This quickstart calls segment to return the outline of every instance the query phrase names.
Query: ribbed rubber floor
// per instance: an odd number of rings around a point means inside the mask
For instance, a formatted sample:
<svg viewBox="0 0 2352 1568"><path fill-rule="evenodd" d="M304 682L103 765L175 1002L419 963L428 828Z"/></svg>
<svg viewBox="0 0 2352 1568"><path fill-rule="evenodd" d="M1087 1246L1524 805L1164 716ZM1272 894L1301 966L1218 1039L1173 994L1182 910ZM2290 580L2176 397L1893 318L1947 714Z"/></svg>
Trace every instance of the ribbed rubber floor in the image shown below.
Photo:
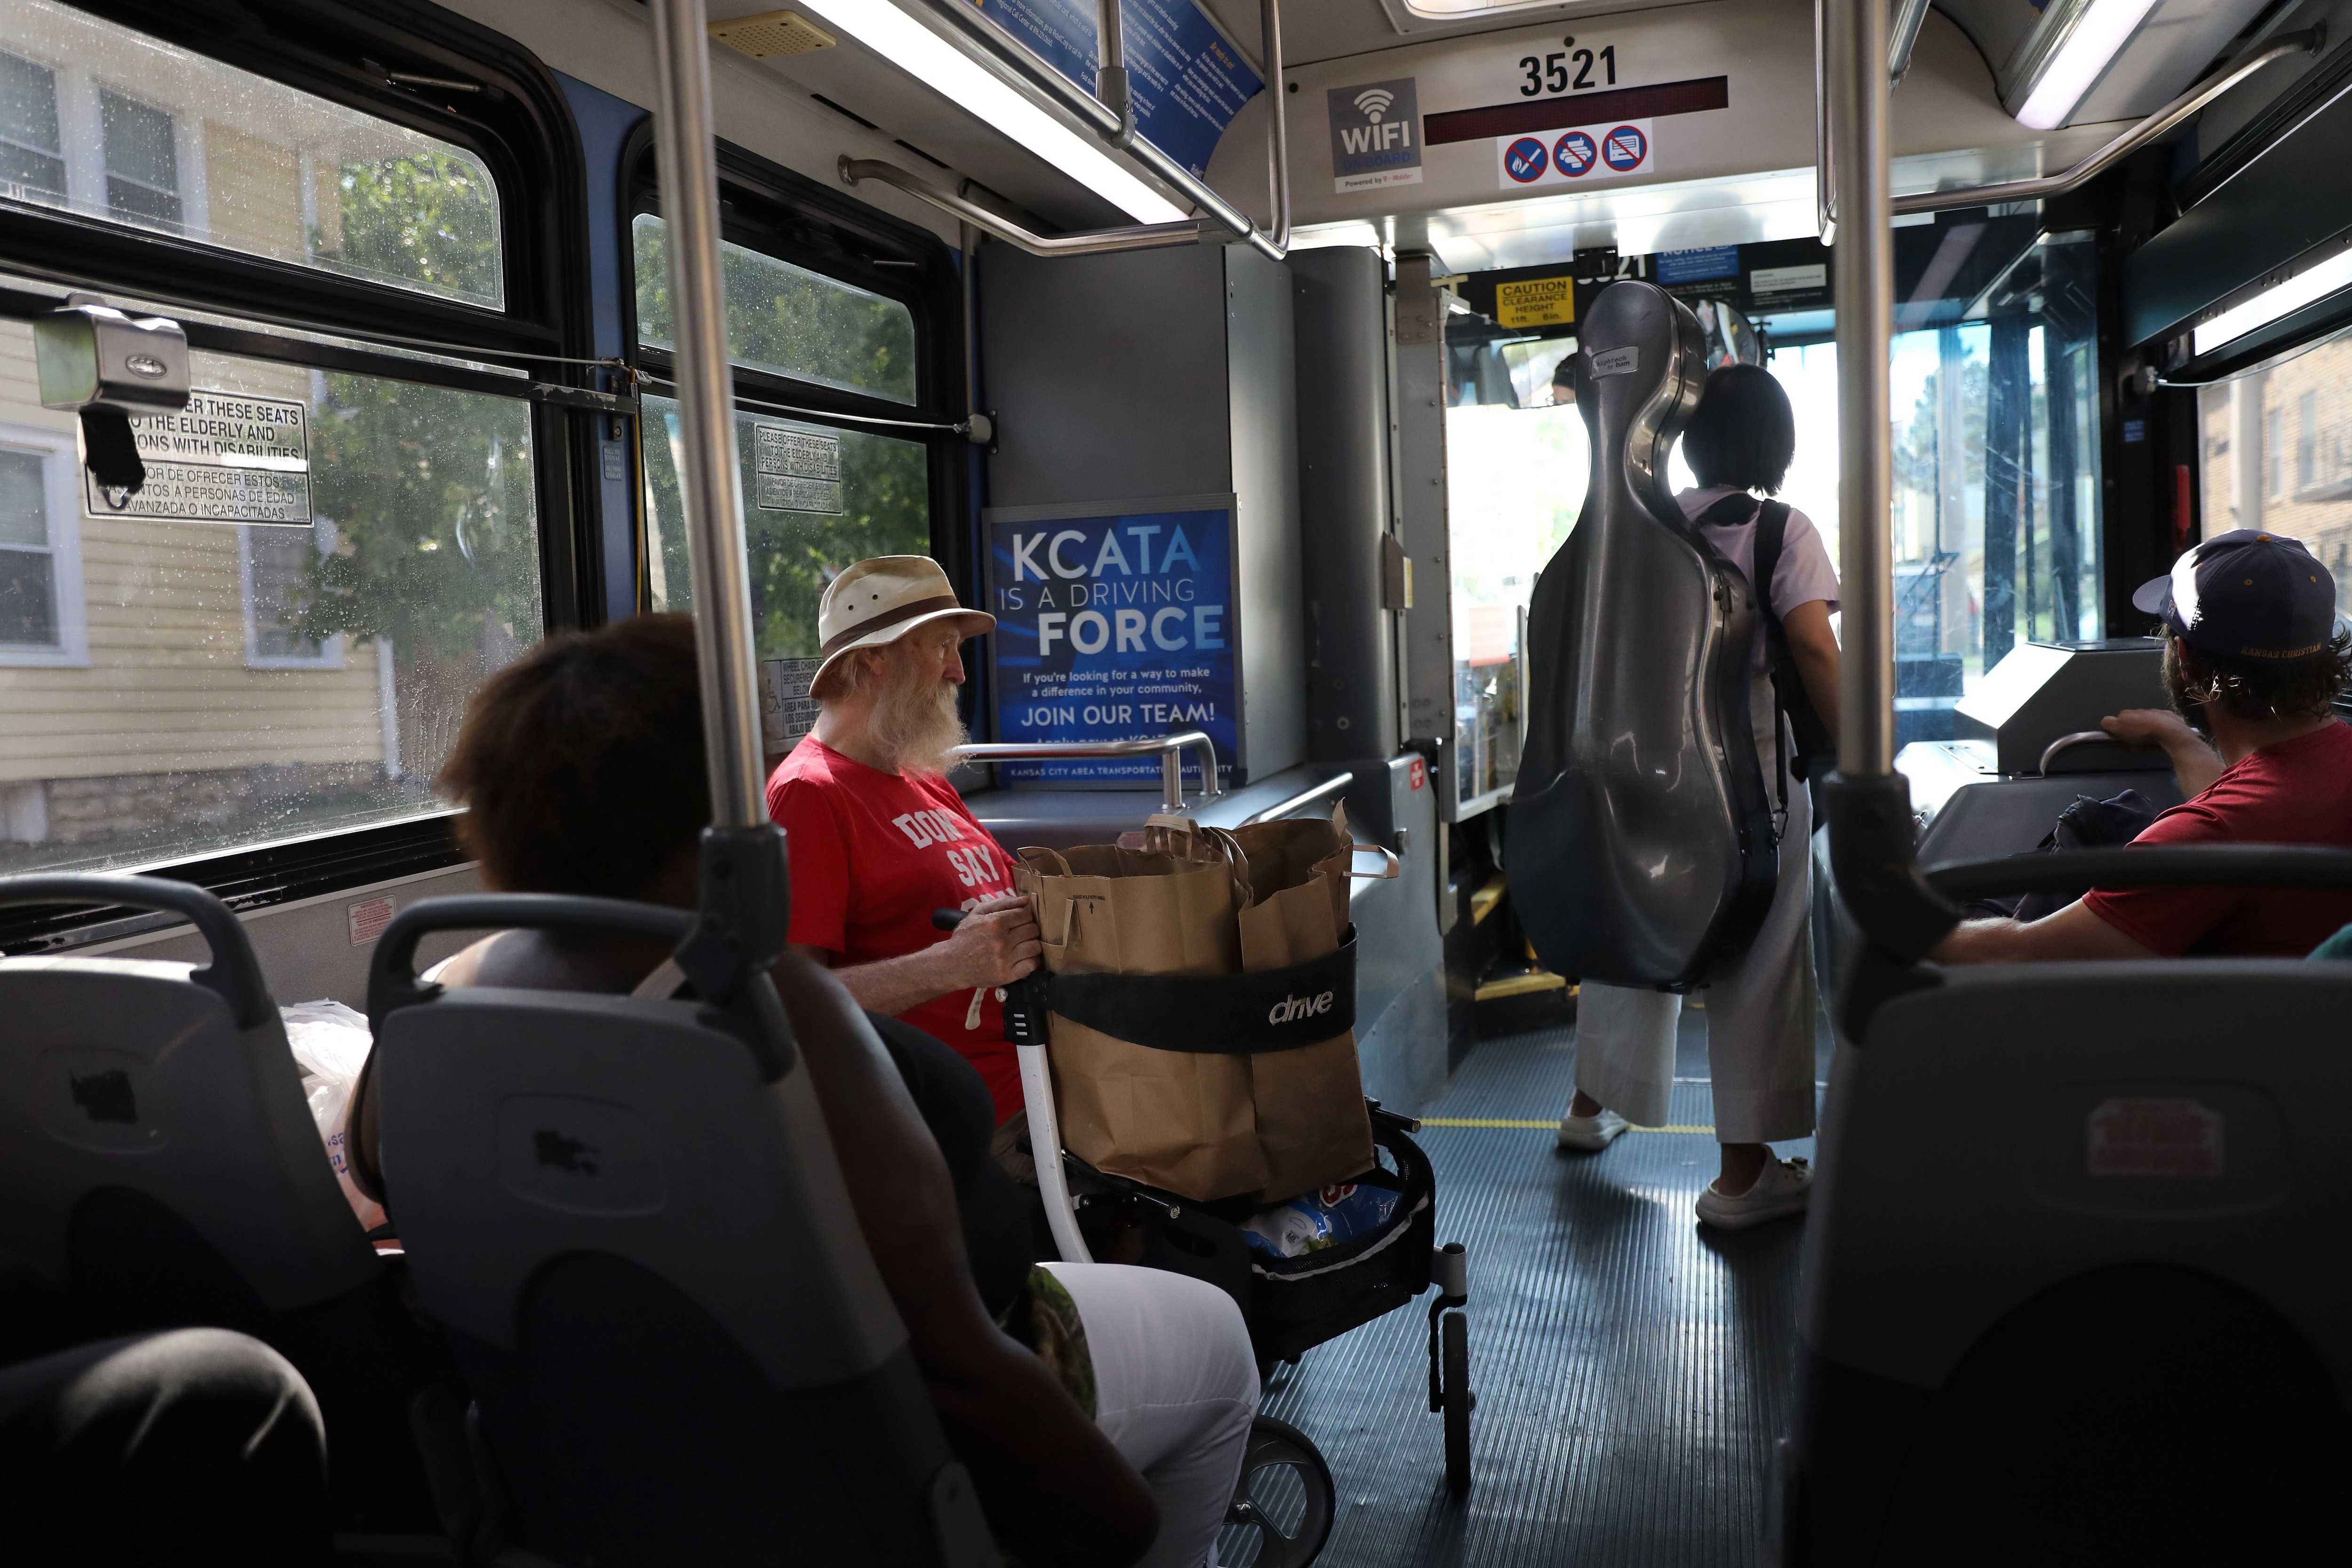
<svg viewBox="0 0 2352 1568"><path fill-rule="evenodd" d="M1440 1101L1425 1109L1422 1142L1438 1170L1438 1239L1465 1242L1470 1253L1474 1491L1464 1505L1451 1501L1444 1484L1441 1420L1426 1411L1426 1298L1317 1350L1274 1379L1265 1409L1304 1429L1327 1456L1339 1492L1336 1528L1319 1563L1342 1568L1423 1565L1747 1565L1759 1560L1769 1449L1787 1415L1800 1221L1726 1236L1698 1226L1691 1205L1717 1169L1708 1085L1678 1081L1671 1131L1629 1132L1598 1156L1558 1153L1552 1129L1571 1094L1572 1031L1559 1030L1479 1044ZM1705 1073L1699 1018L1686 1012L1680 1071ZM1781 1155L1811 1155L1811 1142L1780 1146Z"/></svg>

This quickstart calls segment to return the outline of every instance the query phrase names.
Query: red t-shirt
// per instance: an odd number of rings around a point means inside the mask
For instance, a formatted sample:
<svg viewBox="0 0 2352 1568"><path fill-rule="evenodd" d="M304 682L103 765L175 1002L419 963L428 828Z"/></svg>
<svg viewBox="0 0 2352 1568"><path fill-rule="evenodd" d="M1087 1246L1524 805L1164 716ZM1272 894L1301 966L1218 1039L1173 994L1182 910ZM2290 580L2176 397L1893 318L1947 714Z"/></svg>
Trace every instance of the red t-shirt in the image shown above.
<svg viewBox="0 0 2352 1568"><path fill-rule="evenodd" d="M1011 861L944 778L882 773L821 744L813 734L804 736L772 775L765 792L770 816L786 832L793 894L788 942L826 951L838 967L906 956L948 938L931 923L934 910L968 908L1013 892ZM972 994L968 989L935 997L899 1016L949 1044L974 1064L992 1091L1000 1122L1024 1105L1014 1049L1005 1039L1001 1008L992 988L984 994L976 1029L964 1026Z"/></svg>
<svg viewBox="0 0 2352 1568"><path fill-rule="evenodd" d="M2225 771L2213 784L2189 802L2163 812L2134 842L2139 845L2284 843L2352 848L2352 727L2332 723L2311 734L2255 751ZM2275 889L2216 887L2093 891L2084 901L2100 919L2159 955L2304 956L2352 921L2352 893Z"/></svg>

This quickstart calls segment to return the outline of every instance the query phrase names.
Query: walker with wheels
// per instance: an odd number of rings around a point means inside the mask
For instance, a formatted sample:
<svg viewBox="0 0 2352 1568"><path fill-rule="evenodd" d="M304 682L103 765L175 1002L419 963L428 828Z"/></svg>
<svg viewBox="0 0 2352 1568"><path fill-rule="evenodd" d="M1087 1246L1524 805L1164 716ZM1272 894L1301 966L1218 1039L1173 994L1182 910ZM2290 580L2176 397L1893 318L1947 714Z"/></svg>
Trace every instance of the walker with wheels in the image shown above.
<svg viewBox="0 0 2352 1568"><path fill-rule="evenodd" d="M1366 1101L1381 1167L1359 1179L1401 1194L1391 1216L1375 1231L1297 1258L1276 1258L1249 1247L1240 1224L1257 1205L1254 1196L1203 1204L1097 1169L1062 1148L1046 1047L1050 1014L1059 1012L1122 1039L1116 1016L1087 1016L1082 994L1094 986L1055 987L1042 969L1005 990L1005 1029L1018 1054L1038 1184L1054 1241L1065 1260L1093 1261L1124 1233L1128 1245L1120 1259L1192 1276L1225 1289L1243 1309L1263 1378L1279 1363L1296 1363L1307 1351L1404 1306L1436 1286L1428 1311L1428 1410L1442 1416L1447 1485L1456 1500L1470 1490L1470 1415L1475 1401L1468 1382L1467 1258L1460 1243L1435 1244L1434 1169L1412 1137L1420 1123ZM1297 1568L1315 1561L1334 1522L1335 1491L1328 1466L1309 1437L1284 1422L1262 1415L1256 1419L1228 1523L1257 1532L1256 1568ZM1181 981L1225 993L1244 985L1279 998L1296 979L1287 969ZM1344 947L1352 988L1353 940ZM1154 988L1179 984L1171 977L1153 977Z"/></svg>

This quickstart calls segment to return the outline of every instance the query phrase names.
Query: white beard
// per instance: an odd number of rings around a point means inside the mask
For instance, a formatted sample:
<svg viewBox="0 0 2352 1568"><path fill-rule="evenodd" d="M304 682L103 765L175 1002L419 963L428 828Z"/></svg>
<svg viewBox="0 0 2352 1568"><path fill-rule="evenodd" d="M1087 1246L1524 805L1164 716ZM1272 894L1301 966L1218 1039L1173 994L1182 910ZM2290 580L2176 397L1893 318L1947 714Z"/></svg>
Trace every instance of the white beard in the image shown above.
<svg viewBox="0 0 2352 1568"><path fill-rule="evenodd" d="M870 726L872 739L903 773L944 774L951 764L950 752L966 742L967 732L957 713L954 686L936 679L928 670L896 661L886 674L886 686L873 710Z"/></svg>

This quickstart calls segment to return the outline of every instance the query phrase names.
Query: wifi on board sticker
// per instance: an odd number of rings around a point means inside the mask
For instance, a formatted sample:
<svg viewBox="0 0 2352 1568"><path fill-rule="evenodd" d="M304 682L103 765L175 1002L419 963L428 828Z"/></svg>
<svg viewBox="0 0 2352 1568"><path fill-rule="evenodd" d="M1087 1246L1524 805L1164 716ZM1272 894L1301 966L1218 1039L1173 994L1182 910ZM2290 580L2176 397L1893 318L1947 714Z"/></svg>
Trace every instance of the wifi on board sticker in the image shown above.
<svg viewBox="0 0 2352 1568"><path fill-rule="evenodd" d="M1423 178L1421 132L1415 78L1406 78L1328 89L1335 191L1344 193L1420 183Z"/></svg>

